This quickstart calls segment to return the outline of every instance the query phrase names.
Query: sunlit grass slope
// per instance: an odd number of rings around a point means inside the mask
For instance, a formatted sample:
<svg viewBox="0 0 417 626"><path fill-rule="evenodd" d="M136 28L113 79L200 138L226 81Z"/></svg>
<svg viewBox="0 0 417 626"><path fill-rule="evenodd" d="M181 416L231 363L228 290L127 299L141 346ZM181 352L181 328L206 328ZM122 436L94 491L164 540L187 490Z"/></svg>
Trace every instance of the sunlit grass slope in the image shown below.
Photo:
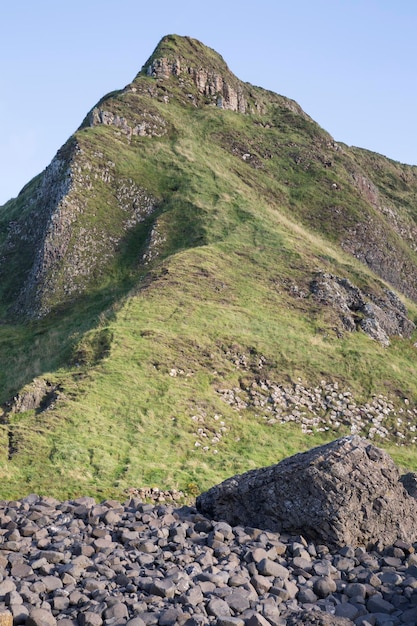
<svg viewBox="0 0 417 626"><path fill-rule="evenodd" d="M124 137L114 126L84 126L74 135L83 160L93 168L103 162L113 162L117 176L141 186L157 201L155 212L121 239L115 254L79 295L67 302L57 301L50 314L38 320L18 320L5 314L0 330L0 401L5 408L0 429L0 496L16 498L30 491L65 497L81 494L122 498L129 487L152 486L181 489L191 495L232 474L275 462L290 454L349 432L348 428L305 435L298 424L266 424L261 407L237 409L224 401L224 390L247 388L253 382L272 381L279 385L300 382L309 389L323 381L336 382L362 403L381 393L400 406L406 397L413 407L417 399L414 339L394 338L387 349L361 332L340 332L340 321L332 308L320 305L312 296L308 287L318 271L345 277L365 292L381 293L387 284L339 246L341 239L362 215L377 211L356 188L350 175L355 151L335 150L328 134L278 96L259 90L257 98L266 102L263 113L244 114L189 104L174 80L167 82L169 104L146 93L154 79L140 74L134 84L146 86L139 93L119 92L109 98L106 105L127 118L135 111L148 110L164 118L166 131L162 136ZM120 231L120 217L113 205L115 190L100 180L86 195L76 228L105 229L110 238ZM14 396L29 393L41 381L55 391L51 401L19 413L12 410ZM0 215L4 235L7 222L30 206L21 200L4 206ZM392 451L404 466L417 468L415 448L391 446ZM3 292L2 310L7 312L14 287L11 277ZM371 168L370 155L360 153L361 167ZM417 308L410 300L407 304L410 319L416 319ZM410 193L401 188L402 197L412 204ZM11 254L12 270L20 261ZM244 368L238 364L238 356L246 359ZM388 194L386 179L380 193ZM145 257L152 241L152 255Z"/></svg>

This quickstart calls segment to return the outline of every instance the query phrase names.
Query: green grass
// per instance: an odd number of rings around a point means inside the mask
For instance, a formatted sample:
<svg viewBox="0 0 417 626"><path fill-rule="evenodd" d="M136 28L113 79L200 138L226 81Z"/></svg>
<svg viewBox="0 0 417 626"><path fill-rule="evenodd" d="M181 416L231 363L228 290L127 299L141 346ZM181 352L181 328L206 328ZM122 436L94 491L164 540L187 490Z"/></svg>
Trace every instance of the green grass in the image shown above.
<svg viewBox="0 0 417 626"><path fill-rule="evenodd" d="M340 435L342 431L303 435L298 425L268 425L254 408L237 411L224 401L218 391L243 386L265 377L279 385L300 380L312 387L324 379L350 389L359 404L383 393L399 405L406 396L414 407L417 401L414 339L397 338L385 349L360 332L340 334L341 322L329 307L321 307L309 295L309 283L319 270L346 277L365 292L381 293L386 284L339 246L345 235L362 220L379 218L391 245L412 265L415 254L356 188L352 176L353 167L375 177L384 198L395 197L395 207L406 206L403 219L414 220L415 171L359 151L335 150L330 137L287 99L250 87L249 102L262 102L265 112L245 115L191 104L181 86L173 78L161 85L140 74L133 83L138 90L113 93L101 102L103 107L133 122L148 113L166 120L166 133L159 137L125 136L112 126L83 127L75 136L79 150L74 158L85 184L74 189L70 198L78 212L72 222L66 259L51 270L50 285L43 297L51 312L40 320L19 320L11 308L33 260L33 249L21 239L8 252L2 275L12 272L3 284L0 335L0 402L5 406L0 428L0 497L16 498L30 490L65 498L82 494L122 498L129 487L146 485L182 489L191 494L233 474L271 463ZM37 377L59 386L59 400L47 410L10 413L7 403L17 394L27 392ZM123 231L124 214L116 198L121 184L139 187L154 201L154 212L128 232ZM184 62L210 60L224 77L230 77L220 57L192 42L172 37L162 40L161 51L169 57L179 46ZM30 197L39 180L33 181L18 199L7 204L0 211L0 245L5 245L9 219L31 221ZM88 235L99 259L89 273L73 276L77 290L67 297L69 266ZM415 447L390 446L393 454L404 467L417 468ZM150 263L142 263L154 231L159 237ZM246 370L235 366L231 354L246 354L251 364ZM107 163L112 164L110 182L99 177ZM417 305L407 301L410 317L417 319ZM201 427L211 441L206 452ZM266 361L262 371L255 364L261 355ZM222 421L225 431L212 443ZM294 297L294 286L307 297Z"/></svg>

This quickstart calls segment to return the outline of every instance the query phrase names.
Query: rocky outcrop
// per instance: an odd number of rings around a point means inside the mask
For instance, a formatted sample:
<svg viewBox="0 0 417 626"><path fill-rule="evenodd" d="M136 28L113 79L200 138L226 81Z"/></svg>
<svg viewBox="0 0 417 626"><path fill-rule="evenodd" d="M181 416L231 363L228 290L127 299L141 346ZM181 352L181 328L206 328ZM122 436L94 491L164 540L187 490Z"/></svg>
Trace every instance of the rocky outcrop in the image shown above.
<svg viewBox="0 0 417 626"><path fill-rule="evenodd" d="M5 246L6 251L21 252L22 259L27 261L20 288L11 313L32 318L42 317L57 305L61 305L82 294L91 281L96 282L102 271L111 260L126 234L152 214L157 206L157 201L133 180L124 178L116 174L115 163L105 158L103 153L95 153L87 157L76 141L72 141L62 148L39 179L35 193L30 197L20 218L11 224ZM106 204L105 220L98 216L98 206ZM101 197L94 189L97 185L102 185Z"/></svg>
<svg viewBox="0 0 417 626"><path fill-rule="evenodd" d="M318 273L314 280L310 284L310 290L314 298L321 303L333 307L339 315L345 330L353 331L359 328L372 338L386 346L390 343L389 338L393 336L410 337L415 329L415 325L407 316L407 311L404 305L393 291L386 289L382 295L378 297L373 294L365 294L347 279L325 273Z"/></svg>
<svg viewBox="0 0 417 626"><path fill-rule="evenodd" d="M147 75L161 79L167 79L172 76L179 77L184 74L192 80L199 93L213 100L219 108L245 113L247 109L247 101L243 87L237 79L234 79L232 84L219 73L207 68L198 68L187 65L180 57L174 59L162 58L155 59L147 68Z"/></svg>
<svg viewBox="0 0 417 626"><path fill-rule="evenodd" d="M404 241L397 235L391 232L384 222L372 216L368 216L350 228L348 232L341 242L341 247L371 269L377 275L411 299L417 300L416 278L417 276L416 263L404 245Z"/></svg>
<svg viewBox="0 0 417 626"><path fill-rule="evenodd" d="M114 127L119 134L126 136L130 141L134 136L145 137L160 137L166 134L167 130L167 123L162 116L154 112L147 110L140 111L140 114L132 115L132 119L111 110L112 106L111 102L106 102L106 109L101 106L96 107L89 113L82 127L102 125Z"/></svg>
<svg viewBox="0 0 417 626"><path fill-rule="evenodd" d="M163 38L153 54L143 67L141 73L161 81L167 81L173 77L177 80L181 88L186 91L189 87L188 99L195 104L201 103L214 105L220 108L245 113L249 110L248 98L249 94L247 86L234 76L221 56L213 50L204 46L198 41L189 37L168 36ZM256 107L256 103L250 103Z"/></svg>
<svg viewBox="0 0 417 626"><path fill-rule="evenodd" d="M51 382L42 378L36 378L31 384L26 387L18 394L4 407L6 413L22 413L31 410L42 411L52 407L61 394L61 390L59 384Z"/></svg>
<svg viewBox="0 0 417 626"><path fill-rule="evenodd" d="M197 508L206 515L215 519L224 520L233 525L239 524L262 528L272 531L298 534L332 547L366 545L386 546L398 539L412 542L417 540L415 521L417 514L417 502L407 492L400 480L400 473L389 455L358 436L343 438L286 459L276 465L233 477L197 497Z"/></svg>

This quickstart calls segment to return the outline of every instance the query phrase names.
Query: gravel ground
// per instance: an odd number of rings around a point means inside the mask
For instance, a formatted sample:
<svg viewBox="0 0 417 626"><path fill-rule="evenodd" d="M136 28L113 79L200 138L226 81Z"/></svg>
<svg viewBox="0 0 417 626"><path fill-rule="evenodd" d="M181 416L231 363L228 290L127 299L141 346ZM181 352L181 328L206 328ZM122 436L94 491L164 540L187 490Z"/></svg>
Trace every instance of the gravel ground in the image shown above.
<svg viewBox="0 0 417 626"><path fill-rule="evenodd" d="M19 501L1 502L0 561L0 613L11 612L14 623L32 626L111 625L201 626L208 623L220 626L295 625L413 625L417 624L417 556L414 545L399 542L381 552L368 552L363 548L345 547L333 553L325 546L306 542L303 537L284 535L208 520L192 507L175 508L171 505L146 504L136 497L123 504L112 500L99 504L87 497L65 502L46 497L31 495Z"/></svg>

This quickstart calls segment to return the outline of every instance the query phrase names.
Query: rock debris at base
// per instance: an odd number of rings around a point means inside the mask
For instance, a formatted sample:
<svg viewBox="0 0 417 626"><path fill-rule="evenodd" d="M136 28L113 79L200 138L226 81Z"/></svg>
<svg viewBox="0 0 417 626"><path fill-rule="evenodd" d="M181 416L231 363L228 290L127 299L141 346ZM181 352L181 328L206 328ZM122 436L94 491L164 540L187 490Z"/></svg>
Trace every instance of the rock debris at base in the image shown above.
<svg viewBox="0 0 417 626"><path fill-rule="evenodd" d="M65 502L46 497L30 495L18 501L0 503L0 613L11 611L15 624L34 626L118 626L124 624L131 626L201 626L214 623L219 626L356 625L410 626L417 624L417 545L400 541L380 552L368 552L363 548L344 547L332 552L326 546L307 542L304 538L212 521L192 507L175 508L171 505L150 505L134 497L124 504L109 500L99 504L87 497Z"/></svg>
<svg viewBox="0 0 417 626"><path fill-rule="evenodd" d="M243 474L231 477L198 496L196 503L197 509L212 519L224 520L233 525L241 524L274 531L298 534L333 548L359 545L385 547L400 539L408 543L417 542L417 501L408 491L415 493L416 475L411 473L403 476L388 453L357 435L341 438L287 458L272 466L251 470Z"/></svg>

